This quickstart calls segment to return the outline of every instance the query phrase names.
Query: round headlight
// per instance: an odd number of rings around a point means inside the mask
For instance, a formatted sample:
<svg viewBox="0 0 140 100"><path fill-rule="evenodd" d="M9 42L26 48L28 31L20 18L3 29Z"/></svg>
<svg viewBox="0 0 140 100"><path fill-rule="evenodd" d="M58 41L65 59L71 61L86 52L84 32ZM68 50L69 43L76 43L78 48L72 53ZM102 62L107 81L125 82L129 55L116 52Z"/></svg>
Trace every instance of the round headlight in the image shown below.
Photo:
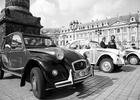
<svg viewBox="0 0 140 100"><path fill-rule="evenodd" d="M64 53L62 51L58 51L57 53L56 51L56 57L58 60L62 60L64 57Z"/></svg>
<svg viewBox="0 0 140 100"><path fill-rule="evenodd" d="M57 76L58 75L58 71L54 69L52 72L52 75Z"/></svg>

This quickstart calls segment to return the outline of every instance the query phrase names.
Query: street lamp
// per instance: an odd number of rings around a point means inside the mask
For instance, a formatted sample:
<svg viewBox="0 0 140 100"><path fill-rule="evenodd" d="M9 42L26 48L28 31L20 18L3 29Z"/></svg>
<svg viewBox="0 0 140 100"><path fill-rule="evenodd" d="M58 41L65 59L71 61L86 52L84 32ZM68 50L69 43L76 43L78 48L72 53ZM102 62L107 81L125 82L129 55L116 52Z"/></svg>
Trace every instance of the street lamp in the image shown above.
<svg viewBox="0 0 140 100"><path fill-rule="evenodd" d="M97 32L98 40L98 44L99 42L99 37L102 33L102 30L100 29L95 30L96 34Z"/></svg>
<svg viewBox="0 0 140 100"><path fill-rule="evenodd" d="M71 22L69 26L70 26L70 28L73 32L73 40L75 40L75 30L77 30L79 22L74 20L75 21Z"/></svg>

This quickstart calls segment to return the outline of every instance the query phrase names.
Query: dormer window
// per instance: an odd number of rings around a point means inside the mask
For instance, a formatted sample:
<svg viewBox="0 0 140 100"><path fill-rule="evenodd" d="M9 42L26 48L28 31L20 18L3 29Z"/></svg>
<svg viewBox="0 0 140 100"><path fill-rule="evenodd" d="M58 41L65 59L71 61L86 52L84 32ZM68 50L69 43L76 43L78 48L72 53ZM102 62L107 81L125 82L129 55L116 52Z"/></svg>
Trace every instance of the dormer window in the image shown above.
<svg viewBox="0 0 140 100"><path fill-rule="evenodd" d="M106 22L104 22L104 26L107 26L109 24Z"/></svg>
<svg viewBox="0 0 140 100"><path fill-rule="evenodd" d="M130 20L130 22L135 22L135 20L136 22L135 17L131 17Z"/></svg>

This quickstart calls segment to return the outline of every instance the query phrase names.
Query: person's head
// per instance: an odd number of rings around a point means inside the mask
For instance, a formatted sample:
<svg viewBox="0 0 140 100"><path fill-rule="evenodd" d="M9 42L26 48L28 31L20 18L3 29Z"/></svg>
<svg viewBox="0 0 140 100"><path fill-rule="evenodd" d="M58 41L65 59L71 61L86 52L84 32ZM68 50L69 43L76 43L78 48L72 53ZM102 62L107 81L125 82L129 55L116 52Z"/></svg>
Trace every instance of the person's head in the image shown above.
<svg viewBox="0 0 140 100"><path fill-rule="evenodd" d="M115 36L113 34L111 37L111 40L115 40Z"/></svg>
<svg viewBox="0 0 140 100"><path fill-rule="evenodd" d="M106 41L106 37L103 37L102 40L104 43Z"/></svg>

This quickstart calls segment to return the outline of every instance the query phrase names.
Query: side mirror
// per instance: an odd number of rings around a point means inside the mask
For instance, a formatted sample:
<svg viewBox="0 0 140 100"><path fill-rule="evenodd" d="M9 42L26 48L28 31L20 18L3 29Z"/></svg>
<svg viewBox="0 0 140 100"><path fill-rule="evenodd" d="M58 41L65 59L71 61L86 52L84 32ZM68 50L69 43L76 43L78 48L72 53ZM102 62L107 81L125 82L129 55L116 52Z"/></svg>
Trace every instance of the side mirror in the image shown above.
<svg viewBox="0 0 140 100"><path fill-rule="evenodd" d="M7 45L6 43L5 48L11 49L11 47L8 43Z"/></svg>

